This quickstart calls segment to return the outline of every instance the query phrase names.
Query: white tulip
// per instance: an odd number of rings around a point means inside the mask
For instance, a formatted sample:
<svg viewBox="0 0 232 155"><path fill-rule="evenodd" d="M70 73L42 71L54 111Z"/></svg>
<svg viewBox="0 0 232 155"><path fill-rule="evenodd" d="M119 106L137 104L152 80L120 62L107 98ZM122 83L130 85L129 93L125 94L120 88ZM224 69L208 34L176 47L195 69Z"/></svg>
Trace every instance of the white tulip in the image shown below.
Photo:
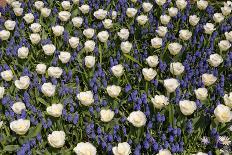
<svg viewBox="0 0 232 155"><path fill-rule="evenodd" d="M87 14L88 13L90 8L89 5L83 5L80 7L79 8L83 14Z"/></svg>
<svg viewBox="0 0 232 155"><path fill-rule="evenodd" d="M84 92L80 92L77 96L78 99L82 105L87 106L88 106L94 103L93 93L91 91L88 91Z"/></svg>
<svg viewBox="0 0 232 155"><path fill-rule="evenodd" d="M168 49L170 53L170 54L174 55L178 55L176 54L180 53L181 49L182 49L182 45L178 43L174 42L175 43L171 43L168 45Z"/></svg>
<svg viewBox="0 0 232 155"><path fill-rule="evenodd" d="M159 59L157 55L152 55L154 56L150 56L146 58L146 62L148 63L149 67L156 67L158 64L159 63Z"/></svg>
<svg viewBox="0 0 232 155"><path fill-rule="evenodd" d="M116 65L112 67L111 68L112 73L117 77L121 77L123 75L124 71L124 67L120 64L119 64L117 65Z"/></svg>
<svg viewBox="0 0 232 155"><path fill-rule="evenodd" d="M61 36L62 35L64 31L64 27L59 25L55 25L57 26L52 26L52 30L54 35L57 36Z"/></svg>
<svg viewBox="0 0 232 155"><path fill-rule="evenodd" d="M79 38L75 37L72 37L69 39L69 43L72 48L77 48L79 44Z"/></svg>
<svg viewBox="0 0 232 155"><path fill-rule="evenodd" d="M50 145L55 148L59 148L63 147L63 146L65 143L65 132L63 131L54 131L50 134L49 134L47 138Z"/></svg>
<svg viewBox="0 0 232 155"><path fill-rule="evenodd" d="M183 114L188 116L189 115L193 114L193 113L197 108L196 103L193 101L185 100L183 100L179 102L180 109Z"/></svg>
<svg viewBox="0 0 232 155"><path fill-rule="evenodd" d="M78 143L76 147L73 149L76 154L77 155L95 155L97 154L97 150L96 149L91 143L87 142L83 143L85 142L82 142Z"/></svg>
<svg viewBox="0 0 232 155"><path fill-rule="evenodd" d="M110 19L106 19L103 21L102 22L105 29L109 29L112 28L113 24L112 25L112 20Z"/></svg>
<svg viewBox="0 0 232 155"><path fill-rule="evenodd" d="M225 94L223 98L224 100L225 105L231 108L232 108L232 92L228 93L230 94Z"/></svg>
<svg viewBox="0 0 232 155"><path fill-rule="evenodd" d="M148 19L149 18L145 15L139 15L136 19L139 24L139 25L143 25L147 23Z"/></svg>
<svg viewBox="0 0 232 155"><path fill-rule="evenodd" d="M121 42L121 43L120 47L123 53L129 53L131 51L132 47L132 43L131 43L128 41L124 42Z"/></svg>
<svg viewBox="0 0 232 155"><path fill-rule="evenodd" d="M163 95L155 95L155 97L153 98L151 98L151 102L152 102L155 108L160 109L161 109L169 104L168 99L168 98Z"/></svg>
<svg viewBox="0 0 232 155"><path fill-rule="evenodd" d="M93 51L95 47L95 42L92 40L88 40L83 44L85 45L84 48L86 52L93 52Z"/></svg>
<svg viewBox="0 0 232 155"><path fill-rule="evenodd" d="M156 31L160 37L165 37L165 36L168 31L167 27L161 26L160 25Z"/></svg>
<svg viewBox="0 0 232 155"><path fill-rule="evenodd" d="M122 40L127 40L129 36L129 30L124 28L123 28L118 32L117 33L117 34L120 38Z"/></svg>
<svg viewBox="0 0 232 155"><path fill-rule="evenodd" d="M36 1L34 4L34 5L37 10L41 10L44 6L44 5L43 1Z"/></svg>
<svg viewBox="0 0 232 155"><path fill-rule="evenodd" d="M214 28L214 24L210 23L206 23L203 27L204 27L204 32L207 34L212 34L215 29L216 31L216 28Z"/></svg>
<svg viewBox="0 0 232 155"><path fill-rule="evenodd" d="M145 13L150 11L152 9L153 5L151 3L147 2L143 2L142 5L143 10Z"/></svg>
<svg viewBox="0 0 232 155"><path fill-rule="evenodd" d="M132 123L133 126L137 127L141 127L145 125L147 120L146 117L146 116L143 112L139 111L134 111L131 113L130 114L127 119L130 123Z"/></svg>
<svg viewBox="0 0 232 155"><path fill-rule="evenodd" d="M34 21L34 17L32 13L28 13L26 14L25 14L23 18L26 22L28 24L32 23Z"/></svg>
<svg viewBox="0 0 232 155"><path fill-rule="evenodd" d="M162 38L156 37L152 39L151 40L151 44L153 48L157 48L156 49L161 47L162 45Z"/></svg>
<svg viewBox="0 0 232 155"><path fill-rule="evenodd" d="M221 40L218 44L220 51L225 51L229 50L229 49L231 46L230 42L227 40Z"/></svg>
<svg viewBox="0 0 232 155"><path fill-rule="evenodd" d="M18 49L17 54L18 52L18 57L22 59L23 59L27 58L29 53L29 49L27 47L23 46L22 47Z"/></svg>
<svg viewBox="0 0 232 155"><path fill-rule="evenodd" d="M191 32L188 30L180 30L179 32L179 36L182 40L186 41L190 39L192 36L192 32Z"/></svg>
<svg viewBox="0 0 232 155"><path fill-rule="evenodd" d="M59 12L58 16L61 21L65 22L69 20L71 16L71 13L67 11L62 11L60 12Z"/></svg>
<svg viewBox="0 0 232 155"><path fill-rule="evenodd" d="M144 68L142 69L142 73L143 75L145 80L150 81L154 79L157 74L157 72L153 69L151 68L147 69L149 68Z"/></svg>
<svg viewBox="0 0 232 155"><path fill-rule="evenodd" d="M56 48L53 44L47 44L43 46L42 47L42 48L45 54L47 55L51 55L55 52Z"/></svg>
<svg viewBox="0 0 232 155"><path fill-rule="evenodd" d="M166 0L155 0L156 4L160 6L163 6L166 2Z"/></svg>
<svg viewBox="0 0 232 155"><path fill-rule="evenodd" d="M105 122L109 122L113 119L114 115L114 111L113 111L109 109L107 110L103 109L100 111L101 121Z"/></svg>
<svg viewBox="0 0 232 155"><path fill-rule="evenodd" d="M183 10L185 7L186 9L187 3L187 1L185 0L176 0L176 4L178 9Z"/></svg>
<svg viewBox="0 0 232 155"><path fill-rule="evenodd" d="M38 44L41 40L41 38L39 34L37 33L33 33L30 35L30 39L33 45L34 44Z"/></svg>
<svg viewBox="0 0 232 155"><path fill-rule="evenodd" d="M2 99L4 95L5 92L5 88L4 87L0 87L0 99Z"/></svg>
<svg viewBox="0 0 232 155"><path fill-rule="evenodd" d="M79 0L72 0L73 4L79 4Z"/></svg>
<svg viewBox="0 0 232 155"><path fill-rule="evenodd" d="M134 17L137 13L137 9L133 8L127 8L126 13L126 15L130 18Z"/></svg>
<svg viewBox="0 0 232 155"><path fill-rule="evenodd" d="M20 8L22 4L18 1L15 1L11 3L11 6L14 8Z"/></svg>
<svg viewBox="0 0 232 155"><path fill-rule="evenodd" d="M225 18L222 13L215 13L213 16L213 20L217 23L221 23L224 19Z"/></svg>
<svg viewBox="0 0 232 155"><path fill-rule="evenodd" d="M23 76L21 77L20 78L20 79L15 81L15 86L19 89L27 89L29 87L30 83L30 78L27 76Z"/></svg>
<svg viewBox="0 0 232 155"><path fill-rule="evenodd" d="M68 63L71 57L71 54L68 52L60 52L59 56L58 56L62 63L64 64Z"/></svg>
<svg viewBox="0 0 232 155"><path fill-rule="evenodd" d="M116 19L117 15L117 12L116 11L112 11L112 15L111 15L113 20Z"/></svg>
<svg viewBox="0 0 232 155"><path fill-rule="evenodd" d="M55 85L51 85L53 84L49 82L50 83L44 83L41 88L41 90L44 95L48 97L51 97L55 95L56 86Z"/></svg>
<svg viewBox="0 0 232 155"><path fill-rule="evenodd" d="M173 78L169 78L171 79L165 79L164 82L164 86L169 93L171 93L175 91L178 86L179 88L180 83L175 79Z"/></svg>
<svg viewBox="0 0 232 155"><path fill-rule="evenodd" d="M200 18L195 15L191 15L190 17L189 15L189 22L192 26L196 26L200 20Z"/></svg>
<svg viewBox="0 0 232 155"><path fill-rule="evenodd" d="M39 33L41 30L41 25L38 23L34 23L30 25L30 29L31 29L33 33Z"/></svg>
<svg viewBox="0 0 232 155"><path fill-rule="evenodd" d="M161 23L165 25L167 25L171 19L171 17L167 15L161 15L160 18Z"/></svg>
<svg viewBox="0 0 232 155"><path fill-rule="evenodd" d="M112 148L112 151L114 155L127 155L131 154L131 149L130 145L126 142L121 142L123 143L118 143L118 145Z"/></svg>
<svg viewBox="0 0 232 155"><path fill-rule="evenodd" d="M159 153L155 154L158 155L172 155L170 151L166 149L159 150Z"/></svg>
<svg viewBox="0 0 232 155"><path fill-rule="evenodd" d="M198 0L197 3L197 7L201 10L205 10L207 7L208 6L208 2L205 0Z"/></svg>
<svg viewBox="0 0 232 155"><path fill-rule="evenodd" d="M221 6L221 10L224 16L227 16L231 14L232 8L232 7L226 6L222 7Z"/></svg>
<svg viewBox="0 0 232 155"><path fill-rule="evenodd" d="M226 41L227 40L231 42L232 42L232 31L228 32L225 32Z"/></svg>
<svg viewBox="0 0 232 155"><path fill-rule="evenodd" d="M214 112L215 116L218 121L218 122L225 123L230 122L232 119L232 112L229 107L228 107L224 105L220 104L215 108Z"/></svg>
<svg viewBox="0 0 232 155"><path fill-rule="evenodd" d="M197 99L198 99L202 101L205 101L203 100L207 99L208 95L208 90L205 88L199 88L195 90L194 91Z"/></svg>
<svg viewBox="0 0 232 155"><path fill-rule="evenodd" d="M11 81L13 78L13 74L11 70L5 70L7 71L2 71L1 74L2 79L4 79L6 81Z"/></svg>
<svg viewBox="0 0 232 155"><path fill-rule="evenodd" d="M6 30L1 30L0 32L0 36L1 40L8 40L10 36L10 32Z"/></svg>
<svg viewBox="0 0 232 155"><path fill-rule="evenodd" d="M223 61L222 55L221 57L219 54L215 53L216 54L211 54L209 59L208 60L209 64L214 67L218 67Z"/></svg>
<svg viewBox="0 0 232 155"><path fill-rule="evenodd" d="M185 68L182 64L183 63L177 62L173 62L175 63L171 63L170 66L170 72L174 75L180 75L184 72Z"/></svg>
<svg viewBox="0 0 232 155"><path fill-rule="evenodd" d="M112 97L113 98L114 98L118 97L121 91L121 87L120 86L112 85L111 86L107 86L107 89L106 87L108 95Z"/></svg>
<svg viewBox="0 0 232 155"><path fill-rule="evenodd" d="M82 24L83 22L83 18L79 17L74 17L73 19L72 17L72 22L74 26L75 27L79 28Z"/></svg>
<svg viewBox="0 0 232 155"><path fill-rule="evenodd" d="M168 8L168 10L169 16L174 17L177 15L178 11L178 9L174 7L170 7L172 8Z"/></svg>
<svg viewBox="0 0 232 155"><path fill-rule="evenodd" d="M102 42L104 43L107 42L109 37L109 33L106 31L102 31L98 33L97 36L101 43Z"/></svg>
<svg viewBox="0 0 232 155"><path fill-rule="evenodd" d="M102 20L106 17L107 13L107 11L102 9L100 9L94 12L94 17L100 20Z"/></svg>
<svg viewBox="0 0 232 155"><path fill-rule="evenodd" d="M19 114L21 114L22 110L25 110L26 108L25 104L22 102L15 102L12 107L11 107L14 112L14 113Z"/></svg>
<svg viewBox="0 0 232 155"><path fill-rule="evenodd" d="M58 67L49 67L48 70L48 75L51 77L56 78L60 78L60 76L61 76L63 71L62 68Z"/></svg>
<svg viewBox="0 0 232 155"><path fill-rule="evenodd" d="M86 56L85 59L85 66L88 68L90 68L94 67L95 63L95 61L96 61L94 56Z"/></svg>
<svg viewBox="0 0 232 155"><path fill-rule="evenodd" d="M3 125L3 121L0 121L0 129L1 129Z"/></svg>
<svg viewBox="0 0 232 155"><path fill-rule="evenodd" d="M24 8L13 8L14 14L17 16L21 16L22 15L24 10L22 9Z"/></svg>
<svg viewBox="0 0 232 155"><path fill-rule="evenodd" d="M10 129L15 132L15 133L19 135L23 135L29 130L30 126L30 120L27 120L20 119L16 120L10 123Z"/></svg>
<svg viewBox="0 0 232 155"><path fill-rule="evenodd" d="M71 4L70 1L63 1L61 4L62 8L65 10L69 10L71 8Z"/></svg>
<svg viewBox="0 0 232 155"><path fill-rule="evenodd" d="M47 66L44 64L37 64L36 68L36 72L39 74L45 74L46 72Z"/></svg>
<svg viewBox="0 0 232 155"><path fill-rule="evenodd" d="M8 30L14 30L15 26L16 26L16 22L11 20L6 20L4 24L5 28Z"/></svg>
<svg viewBox="0 0 232 155"><path fill-rule="evenodd" d="M46 110L48 114L54 117L60 117L62 115L63 105L61 104L52 104L52 105L47 107Z"/></svg>
<svg viewBox="0 0 232 155"><path fill-rule="evenodd" d="M93 37L95 32L95 30L91 28L87 28L89 29L85 29L83 32L83 33L85 36L85 37L89 39Z"/></svg>
<svg viewBox="0 0 232 155"><path fill-rule="evenodd" d="M206 73L202 75L202 81L205 86L209 86L215 83L217 79L217 77L216 77L212 74L208 74Z"/></svg>

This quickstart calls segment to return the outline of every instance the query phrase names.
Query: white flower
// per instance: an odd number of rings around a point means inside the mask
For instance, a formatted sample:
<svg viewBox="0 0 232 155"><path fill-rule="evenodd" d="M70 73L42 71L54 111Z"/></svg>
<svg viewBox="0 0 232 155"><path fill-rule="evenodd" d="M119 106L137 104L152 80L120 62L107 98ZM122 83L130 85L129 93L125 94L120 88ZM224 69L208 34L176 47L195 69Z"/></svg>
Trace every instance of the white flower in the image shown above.
<svg viewBox="0 0 232 155"><path fill-rule="evenodd" d="M58 15L60 20L66 22L64 21L68 21L70 19L71 15L71 13L67 11L61 11L61 13L60 11Z"/></svg>
<svg viewBox="0 0 232 155"><path fill-rule="evenodd" d="M63 64L68 63L71 57L71 54L68 52L60 52L59 57L58 55L59 58Z"/></svg>
<svg viewBox="0 0 232 155"><path fill-rule="evenodd" d="M100 111L101 121L105 122L109 122L113 119L114 115L114 111L113 111L109 109L107 110L103 109Z"/></svg>
<svg viewBox="0 0 232 155"><path fill-rule="evenodd" d="M44 64L37 64L36 68L36 72L39 74L45 74L46 72L46 68L48 67Z"/></svg>
<svg viewBox="0 0 232 155"><path fill-rule="evenodd" d="M23 18L26 22L28 24L32 23L34 21L34 17L32 13L28 13L26 14L25 14Z"/></svg>
<svg viewBox="0 0 232 155"><path fill-rule="evenodd" d="M224 123L230 122L232 119L232 112L231 112L229 107L228 107L224 105L220 104L215 108L214 113L216 118L219 122Z"/></svg>
<svg viewBox="0 0 232 155"><path fill-rule="evenodd" d="M15 86L19 89L27 89L29 87L30 83L30 78L27 76L23 76L21 77L20 78L20 79L15 81Z"/></svg>
<svg viewBox="0 0 232 155"><path fill-rule="evenodd" d="M0 87L0 99L2 99L4 95L5 92L5 88L4 87Z"/></svg>
<svg viewBox="0 0 232 155"><path fill-rule="evenodd" d="M164 107L169 104L168 99L168 98L163 95L155 95L155 97L153 98L151 98L151 102L153 103L154 107L158 109L162 109Z"/></svg>
<svg viewBox="0 0 232 155"><path fill-rule="evenodd" d="M225 136L219 136L219 140L221 144L228 146L231 144L231 141L229 137ZM227 155L226 153L225 155ZM228 151L228 153L229 153L229 152Z"/></svg>
<svg viewBox="0 0 232 155"><path fill-rule="evenodd" d="M75 37L72 37L69 39L69 43L72 48L77 48L79 44L79 38Z"/></svg>
<svg viewBox="0 0 232 155"><path fill-rule="evenodd" d="M167 27L161 26L160 25L156 31L160 37L165 37L165 36L168 31Z"/></svg>
<svg viewBox="0 0 232 155"><path fill-rule="evenodd" d="M221 51L225 51L229 50L229 49L231 46L230 42L227 40L221 40L218 44L219 48Z"/></svg>
<svg viewBox="0 0 232 155"><path fill-rule="evenodd" d="M112 15L111 15L113 20L116 19L117 15L117 12L116 11L112 11Z"/></svg>
<svg viewBox="0 0 232 155"><path fill-rule="evenodd" d="M178 9L183 10L185 7L186 9L187 4L186 0L176 0L176 4Z"/></svg>
<svg viewBox="0 0 232 155"><path fill-rule="evenodd" d="M161 15L160 18L161 23L165 25L167 25L171 19L171 17L167 15Z"/></svg>
<svg viewBox="0 0 232 155"><path fill-rule="evenodd" d="M11 81L13 78L13 74L11 70L5 70L7 71L2 71L1 74L2 79L4 79L6 81Z"/></svg>
<svg viewBox="0 0 232 155"><path fill-rule="evenodd" d="M87 142L83 143L85 142L81 142L79 143L78 143L76 147L73 149L76 154L77 155L96 155L97 153L96 149L91 143Z"/></svg>
<svg viewBox="0 0 232 155"><path fill-rule="evenodd" d="M106 17L107 13L107 11L102 9L98 9L98 10L94 12L94 17L100 20L102 20Z"/></svg>
<svg viewBox="0 0 232 155"><path fill-rule="evenodd" d="M55 85L51 85L53 84L49 82L50 83L44 83L41 88L41 89L42 92L45 96L50 97L54 96L56 88L56 86Z"/></svg>
<svg viewBox="0 0 232 155"><path fill-rule="evenodd" d="M221 23L224 19L224 17L222 13L215 13L213 16L213 20L217 23Z"/></svg>
<svg viewBox="0 0 232 155"><path fill-rule="evenodd" d="M168 10L169 16L174 17L177 15L178 11L178 9L174 7L170 7L172 8L168 8Z"/></svg>
<svg viewBox="0 0 232 155"><path fill-rule="evenodd" d="M208 74L206 73L202 75L202 82L203 82L205 86L209 86L215 83L217 79L217 77L216 77L212 74Z"/></svg>
<svg viewBox="0 0 232 155"><path fill-rule="evenodd" d="M157 5L161 6L165 4L166 2L166 0L156 0L154 1L158 4Z"/></svg>
<svg viewBox="0 0 232 155"><path fill-rule="evenodd" d="M142 69L142 73L143 75L145 80L150 81L154 79L157 74L157 72L153 69L151 68L147 69L149 68L144 68Z"/></svg>
<svg viewBox="0 0 232 155"><path fill-rule="evenodd" d="M44 6L44 5L43 1L36 1L34 4L34 5L37 10L41 10Z"/></svg>
<svg viewBox="0 0 232 155"><path fill-rule="evenodd" d="M132 47L132 43L131 43L128 41L124 42L121 42L121 45L120 46L123 53L129 53L131 51Z"/></svg>
<svg viewBox="0 0 232 155"><path fill-rule="evenodd" d="M215 29L216 31L216 28L214 28L214 24L210 23L206 23L203 27L204 27L204 32L207 34L212 34Z"/></svg>
<svg viewBox="0 0 232 155"><path fill-rule="evenodd" d="M155 154L158 155L172 155L170 151L166 149L159 150L159 153Z"/></svg>
<svg viewBox="0 0 232 155"><path fill-rule="evenodd" d="M107 89L106 87L108 95L112 97L113 98L114 98L118 97L121 91L121 87L120 86L112 85L111 86L107 86Z"/></svg>
<svg viewBox="0 0 232 155"><path fill-rule="evenodd" d="M223 61L223 59L219 54L215 53L216 54L211 54L209 59L208 60L209 64L214 67L218 67Z"/></svg>
<svg viewBox="0 0 232 155"><path fill-rule="evenodd" d="M5 28L8 30L14 30L16 23L15 21L10 20L6 20L4 24Z"/></svg>
<svg viewBox="0 0 232 155"><path fill-rule="evenodd" d="M189 15L189 22L192 26L196 26L198 23L200 19L200 18L195 15L191 15L190 17Z"/></svg>
<svg viewBox="0 0 232 155"><path fill-rule="evenodd" d="M227 40L231 42L232 42L232 31L228 32L225 32L226 41Z"/></svg>
<svg viewBox="0 0 232 155"><path fill-rule="evenodd" d="M148 17L145 15L141 15L136 18L136 19L139 24L139 25L143 25L146 24L147 20L148 22Z"/></svg>
<svg viewBox="0 0 232 155"><path fill-rule="evenodd" d="M232 92L228 93L230 94L225 94L223 98L224 100L225 105L231 108L232 108Z"/></svg>
<svg viewBox="0 0 232 155"><path fill-rule="evenodd" d="M41 25L38 23L34 23L30 25L30 29L31 29L33 33L37 33L41 31Z"/></svg>
<svg viewBox="0 0 232 155"><path fill-rule="evenodd" d="M10 36L10 32L6 30L1 30L0 32L0 36L1 40L8 40Z"/></svg>
<svg viewBox="0 0 232 155"><path fill-rule="evenodd" d="M72 17L72 22L74 26L75 27L79 28L82 24L83 22L83 18L79 17L74 17L73 19Z"/></svg>
<svg viewBox="0 0 232 155"><path fill-rule="evenodd" d="M78 99L82 105L87 106L92 105L90 104L94 103L93 93L91 91L87 91L85 92L80 92L77 96Z"/></svg>
<svg viewBox="0 0 232 155"><path fill-rule="evenodd" d="M0 129L1 129L3 125L3 121L0 121Z"/></svg>
<svg viewBox="0 0 232 155"><path fill-rule="evenodd" d="M104 43L108 41L109 35L110 34L106 31L102 31L98 33L97 36L100 41Z"/></svg>
<svg viewBox="0 0 232 155"><path fill-rule="evenodd" d="M180 30L179 32L179 36L181 39L185 41L190 39L192 35L192 34L193 33L188 30Z"/></svg>
<svg viewBox="0 0 232 155"><path fill-rule="evenodd" d="M153 48L160 48L162 45L162 38L156 37L152 39L151 38L151 43Z"/></svg>
<svg viewBox="0 0 232 155"><path fill-rule="evenodd" d="M126 142L121 142L123 143L118 143L118 145L112 148L112 151L114 155L127 155L131 154L131 149L130 145Z"/></svg>
<svg viewBox="0 0 232 155"><path fill-rule="evenodd" d="M195 90L194 91L197 99L198 99L202 101L205 101L203 100L207 99L208 95L208 90L205 88L199 88Z"/></svg>
<svg viewBox="0 0 232 155"><path fill-rule="evenodd" d="M83 44L85 45L84 48L86 52L92 52L94 50L95 46L95 42L92 40L88 40Z"/></svg>
<svg viewBox="0 0 232 155"><path fill-rule="evenodd" d="M193 114L193 113L197 108L196 103L193 101L185 100L183 100L179 102L179 106L181 111L183 114L188 116L189 115Z"/></svg>
<svg viewBox="0 0 232 155"><path fill-rule="evenodd" d="M89 29L85 29L83 32L83 33L85 36L85 37L89 39L93 37L95 32L95 30L91 28L87 28Z"/></svg>
<svg viewBox="0 0 232 155"><path fill-rule="evenodd" d="M156 67L158 64L159 63L159 59L157 55L152 55L154 56L150 56L146 58L146 62L148 63L149 67Z"/></svg>
<svg viewBox="0 0 232 155"><path fill-rule="evenodd" d="M113 26L112 21L111 19L104 19L106 20L102 21L103 24L105 29L109 29Z"/></svg>
<svg viewBox="0 0 232 155"><path fill-rule="evenodd" d="M21 16L23 12L23 8L13 8L14 14L17 16Z"/></svg>
<svg viewBox="0 0 232 155"><path fill-rule="evenodd" d="M54 131L50 134L49 134L47 138L50 145L55 148L59 148L63 147L63 146L65 143L65 132L63 131Z"/></svg>
<svg viewBox="0 0 232 155"><path fill-rule="evenodd" d="M83 5L80 7L79 8L83 14L87 14L88 13L90 8L89 5Z"/></svg>
<svg viewBox="0 0 232 155"><path fill-rule="evenodd" d="M39 34L37 33L33 33L30 35L30 39L33 45L34 44L38 44L40 42L41 38Z"/></svg>
<svg viewBox="0 0 232 155"><path fill-rule="evenodd" d="M141 127L145 125L146 123L146 119L147 121L146 116L143 112L139 111L134 111L131 113L130 114L127 119L129 122L133 124L133 126L137 127Z"/></svg>
<svg viewBox="0 0 232 155"><path fill-rule="evenodd" d="M29 49L27 47L23 46L22 47L18 49L17 54L18 52L18 57L22 59L23 59L27 58L29 53Z"/></svg>
<svg viewBox="0 0 232 155"><path fill-rule="evenodd" d="M54 35L57 36L61 36L62 35L64 31L64 27L59 25L55 25L57 26L52 26L52 30Z"/></svg>
<svg viewBox="0 0 232 155"><path fill-rule="evenodd" d="M201 10L205 10L207 7L208 6L208 2L205 0L198 0L197 3L197 7Z"/></svg>
<svg viewBox="0 0 232 155"><path fill-rule="evenodd" d="M11 107L14 112L14 113L19 114L21 114L22 110L25 110L26 108L25 104L22 102L15 102L12 107Z"/></svg>
<svg viewBox="0 0 232 155"><path fill-rule="evenodd" d="M42 47L42 48L45 54L47 55L51 55L55 52L56 48L53 44L47 44L43 46Z"/></svg>
<svg viewBox="0 0 232 155"><path fill-rule="evenodd" d="M142 7L144 11L144 12L148 12L152 9L153 5L151 3L147 2L143 2Z"/></svg>
<svg viewBox="0 0 232 155"><path fill-rule="evenodd" d="M48 70L48 75L51 77L56 78L60 78L60 76L61 76L63 71L62 68L58 67L49 67Z"/></svg>
<svg viewBox="0 0 232 155"><path fill-rule="evenodd" d="M94 67L95 63L95 57L93 56L86 56L85 59L85 65L87 68L91 68Z"/></svg>
<svg viewBox="0 0 232 155"><path fill-rule="evenodd" d="M129 30L124 28L122 28L119 33L118 31L117 34L120 38L122 40L127 40L129 36Z"/></svg>
<svg viewBox="0 0 232 155"><path fill-rule="evenodd" d="M60 117L62 115L63 105L61 104L52 104L52 105L46 108L47 113L52 116L55 117Z"/></svg>
<svg viewBox="0 0 232 155"><path fill-rule="evenodd" d="M227 16L231 14L232 8L232 7L226 6L222 7L221 6L221 10L224 16Z"/></svg>
<svg viewBox="0 0 232 155"><path fill-rule="evenodd" d="M72 0L73 4L79 4L79 0Z"/></svg>
<svg viewBox="0 0 232 155"><path fill-rule="evenodd" d="M117 77L121 77L123 75L124 71L124 67L120 64L119 64L117 65L116 65L112 67L111 68L112 73Z"/></svg>
<svg viewBox="0 0 232 155"><path fill-rule="evenodd" d="M182 45L178 43L174 42L175 43L171 43L168 45L168 49L170 53L170 54L174 55L178 55L176 54L180 53L181 49L182 49Z"/></svg>
<svg viewBox="0 0 232 155"><path fill-rule="evenodd" d="M4 1L8 3L6 4L10 4L9 5L15 1L16 0L6 0Z"/></svg>
<svg viewBox="0 0 232 155"><path fill-rule="evenodd" d="M176 79L172 78L168 79L165 79L164 82L164 86L169 93L171 93L175 91L177 87L179 87L180 84L179 83Z"/></svg>
<svg viewBox="0 0 232 155"><path fill-rule="evenodd" d="M180 75L184 72L185 68L182 64L183 63L177 62L173 62L175 63L171 63L170 66L170 72L174 75Z"/></svg>
<svg viewBox="0 0 232 155"><path fill-rule="evenodd" d="M28 130L30 127L30 120L27 120L19 119L17 120L16 120L10 123L10 129L15 132L16 132L16 134L20 135L24 135Z"/></svg>
<svg viewBox="0 0 232 155"><path fill-rule="evenodd" d="M21 3L19 1L15 1L11 3L11 6L14 8L20 8L21 7Z"/></svg>
<svg viewBox="0 0 232 155"><path fill-rule="evenodd" d="M127 8L126 13L126 15L130 18L134 17L137 13L137 9L133 8Z"/></svg>
<svg viewBox="0 0 232 155"><path fill-rule="evenodd" d="M69 10L71 7L70 1L63 1L61 4L64 10Z"/></svg>

